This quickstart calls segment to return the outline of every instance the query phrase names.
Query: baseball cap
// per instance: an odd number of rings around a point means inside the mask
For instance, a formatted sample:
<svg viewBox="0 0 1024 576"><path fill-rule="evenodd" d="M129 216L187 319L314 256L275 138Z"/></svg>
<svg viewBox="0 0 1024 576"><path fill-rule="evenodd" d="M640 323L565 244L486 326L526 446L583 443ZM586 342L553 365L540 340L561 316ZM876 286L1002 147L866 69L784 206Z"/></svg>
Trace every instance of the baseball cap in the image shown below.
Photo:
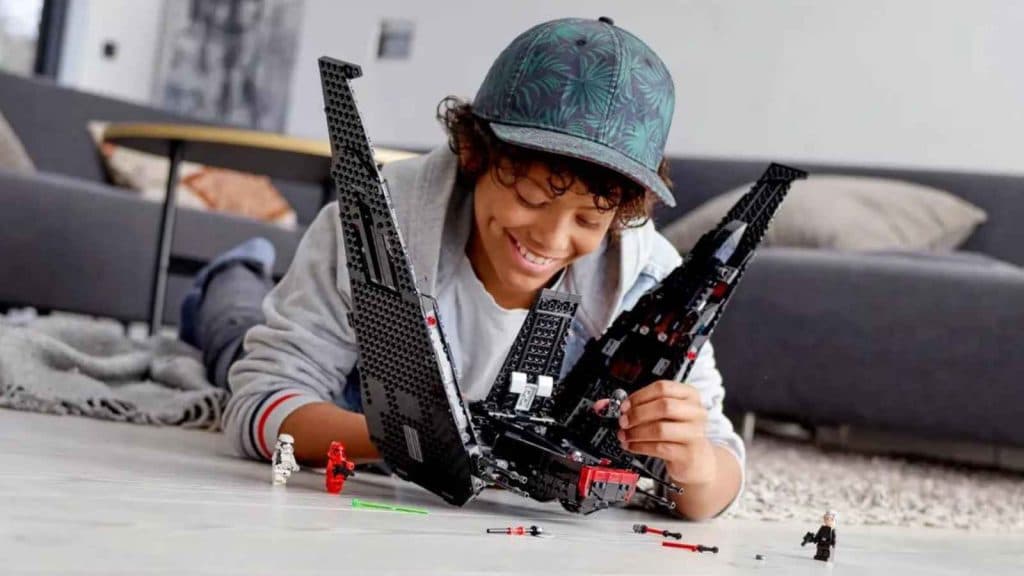
<svg viewBox="0 0 1024 576"><path fill-rule="evenodd" d="M518 36L494 61L473 102L475 114L488 122L497 138L510 144L576 158L606 167L653 191L669 206L676 205L672 193L657 174L662 159L674 108L674 87L670 73L660 58L639 38L615 25L609 17L596 19L567 18L540 23Z"/></svg>

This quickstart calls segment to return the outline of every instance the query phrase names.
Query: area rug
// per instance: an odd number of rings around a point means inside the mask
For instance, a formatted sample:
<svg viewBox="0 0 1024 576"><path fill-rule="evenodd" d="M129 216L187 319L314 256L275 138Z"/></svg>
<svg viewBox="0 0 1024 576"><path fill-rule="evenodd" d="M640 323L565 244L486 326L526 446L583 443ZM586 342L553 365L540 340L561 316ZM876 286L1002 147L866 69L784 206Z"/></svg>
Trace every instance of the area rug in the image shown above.
<svg viewBox="0 0 1024 576"><path fill-rule="evenodd" d="M811 443L758 436L748 448L747 478L744 497L727 513L729 517L775 521L796 519L814 525L828 509L838 511L840 525L878 525L1000 530L1024 532L1024 475L1020 474L880 456L872 456L820 450Z"/></svg>

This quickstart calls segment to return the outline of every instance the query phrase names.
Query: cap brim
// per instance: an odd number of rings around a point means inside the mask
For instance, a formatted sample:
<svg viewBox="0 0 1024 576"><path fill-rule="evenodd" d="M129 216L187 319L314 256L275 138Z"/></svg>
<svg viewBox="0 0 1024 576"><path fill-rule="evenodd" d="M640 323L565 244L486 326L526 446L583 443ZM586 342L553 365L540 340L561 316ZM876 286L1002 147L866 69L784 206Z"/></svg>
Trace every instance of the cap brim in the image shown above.
<svg viewBox="0 0 1024 576"><path fill-rule="evenodd" d="M571 135L534 128L490 122L490 126L497 137L505 142L523 147L567 156L594 163L614 171L651 190L667 205L671 207L675 206L675 200L670 190L656 173L640 163L609 147Z"/></svg>

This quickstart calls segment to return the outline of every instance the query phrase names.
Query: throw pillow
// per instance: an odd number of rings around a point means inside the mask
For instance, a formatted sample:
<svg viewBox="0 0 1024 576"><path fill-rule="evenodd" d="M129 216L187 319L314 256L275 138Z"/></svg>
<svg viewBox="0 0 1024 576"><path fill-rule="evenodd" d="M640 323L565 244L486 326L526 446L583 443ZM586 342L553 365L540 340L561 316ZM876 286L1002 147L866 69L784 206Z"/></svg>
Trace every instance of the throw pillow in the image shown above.
<svg viewBox="0 0 1024 576"><path fill-rule="evenodd" d="M0 168L17 172L28 173L35 172L35 166L26 152L20 140L5 118L0 112Z"/></svg>
<svg viewBox="0 0 1024 576"><path fill-rule="evenodd" d="M218 168L204 167L185 178L182 182L212 209L266 221L275 222L287 217L295 218L290 206L273 185L268 177L249 174Z"/></svg>
<svg viewBox="0 0 1024 576"><path fill-rule="evenodd" d="M830 249L850 251L885 250L936 251L952 250L960 246L987 217L983 210L945 191L918 184L890 179L833 175L812 175L806 180L794 182L765 237L763 245ZM664 229L663 234L682 252L689 251L703 233L717 225L728 210L753 184L749 184L715 197Z"/></svg>
<svg viewBox="0 0 1024 576"><path fill-rule="evenodd" d="M293 229L297 223L296 214L287 201L267 177L231 170L211 167L188 161L180 163L176 206L202 210L219 211L256 219ZM169 161L166 157L135 150L103 141L103 135L106 123L90 122L88 128L99 149L106 169L113 183L139 192L144 199L162 203L165 195Z"/></svg>

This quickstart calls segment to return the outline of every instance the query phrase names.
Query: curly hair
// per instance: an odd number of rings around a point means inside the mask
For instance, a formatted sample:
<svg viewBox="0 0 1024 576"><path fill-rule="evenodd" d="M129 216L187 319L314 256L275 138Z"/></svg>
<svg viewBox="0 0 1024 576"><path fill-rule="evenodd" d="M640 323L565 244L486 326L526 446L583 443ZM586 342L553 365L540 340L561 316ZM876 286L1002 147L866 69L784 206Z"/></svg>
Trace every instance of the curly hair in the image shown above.
<svg viewBox="0 0 1024 576"><path fill-rule="evenodd" d="M603 212L615 210L616 215L612 228L613 232L644 225L650 218L650 212L658 197L643 186L612 170L596 164L575 158L530 149L506 143L497 138L486 121L476 115L471 104L449 95L438 104L437 117L447 130L449 148L460 157L458 175L459 182L472 187L480 176L493 169L502 185L512 187L526 175L532 165L539 163L549 170L548 185L557 196L571 189L578 179L592 196L596 207ZM659 176L668 187L672 187L667 160L662 159L658 171Z"/></svg>

